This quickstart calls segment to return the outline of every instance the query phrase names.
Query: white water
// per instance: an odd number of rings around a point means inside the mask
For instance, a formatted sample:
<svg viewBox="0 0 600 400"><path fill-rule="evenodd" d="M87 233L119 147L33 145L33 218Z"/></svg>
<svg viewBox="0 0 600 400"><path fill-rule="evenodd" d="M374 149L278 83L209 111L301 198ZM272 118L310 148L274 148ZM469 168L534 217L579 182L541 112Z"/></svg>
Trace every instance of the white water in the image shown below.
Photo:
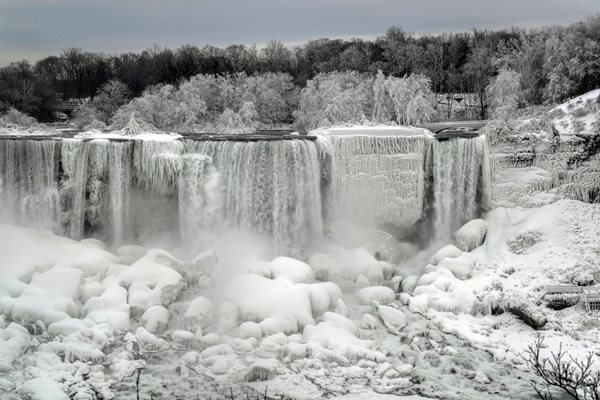
<svg viewBox="0 0 600 400"><path fill-rule="evenodd" d="M60 147L59 142L54 140L40 141L2 140L0 144L0 220L7 222L53 230L57 228L57 223L60 213L57 176L57 165L55 155Z"/></svg>
<svg viewBox="0 0 600 400"><path fill-rule="evenodd" d="M198 251L209 246L221 229L222 219L222 200L220 182L220 176L212 163L212 159L206 155L196 154L187 154L182 157L182 169L179 180L179 193L178 197L179 213L179 226L180 236L184 247L193 251Z"/></svg>
<svg viewBox="0 0 600 400"><path fill-rule="evenodd" d="M271 240L274 249L285 254L297 256L314 244L321 240L322 230L319 162L316 148L313 142L302 140L238 142L186 142L186 152L209 155L221 177L219 185L222 202L223 223L226 229L237 230L258 235Z"/></svg>
<svg viewBox="0 0 600 400"><path fill-rule="evenodd" d="M273 253L298 256L323 241L323 202L327 223L346 221L369 227L379 227L387 224L406 229L420 222L432 210L435 239L448 240L455 229L479 213L486 191L486 139L460 139L438 142L428 135L394 136L330 136L316 141L295 140L243 142L237 141L122 141L66 139L61 141L0 140L1 221L48 228L75 239L92 235L115 245L137 242L153 245L168 242L193 251L201 251L222 234L233 231L250 234L268 242ZM427 208L428 181L433 179L433 202Z"/></svg>
<svg viewBox="0 0 600 400"><path fill-rule="evenodd" d="M453 233L464 223L477 217L480 209L484 207L488 197L488 182L487 151L485 139L481 137L473 139L456 139L433 142L432 152L433 160L432 166L433 170L433 241L448 241ZM479 202L477 197L478 190L481 197Z"/></svg>
<svg viewBox="0 0 600 400"><path fill-rule="evenodd" d="M131 142L110 142L109 163L109 186L110 208L112 231L112 243L124 243L131 239L130 232L131 223L130 214L130 201L131 169L130 157L131 155Z"/></svg>

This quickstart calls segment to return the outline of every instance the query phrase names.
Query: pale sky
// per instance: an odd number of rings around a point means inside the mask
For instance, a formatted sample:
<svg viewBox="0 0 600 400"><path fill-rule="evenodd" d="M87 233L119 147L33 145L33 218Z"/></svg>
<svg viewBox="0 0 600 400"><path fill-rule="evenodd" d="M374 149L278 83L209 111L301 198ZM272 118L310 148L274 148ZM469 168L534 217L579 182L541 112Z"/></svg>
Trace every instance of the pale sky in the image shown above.
<svg viewBox="0 0 600 400"><path fill-rule="evenodd" d="M33 62L48 55L59 54L63 48L80 47L85 50L118 53L129 51L140 51L156 44L173 48L186 44L226 46L233 43L262 44L276 38L288 44L297 44L321 37L338 38L363 37L370 38L384 34L388 27L394 25L401 26L409 32L430 33L467 31L473 28L503 28L515 25L531 27L552 24L568 24L600 12L600 0L298 0L294 1L284 0L85 0L0 0L0 66L25 58Z"/></svg>

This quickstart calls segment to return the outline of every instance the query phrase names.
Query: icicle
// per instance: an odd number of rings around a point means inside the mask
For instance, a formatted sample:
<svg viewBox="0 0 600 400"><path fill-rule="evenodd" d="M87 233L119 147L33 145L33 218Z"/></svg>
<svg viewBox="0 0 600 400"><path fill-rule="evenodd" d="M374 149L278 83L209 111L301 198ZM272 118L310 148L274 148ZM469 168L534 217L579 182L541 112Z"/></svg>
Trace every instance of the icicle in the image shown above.
<svg viewBox="0 0 600 400"><path fill-rule="evenodd" d="M148 191L163 194L175 194L177 191L177 184L182 165L181 155L184 145L178 141L136 141L134 153L134 165L135 175L139 185Z"/></svg>
<svg viewBox="0 0 600 400"><path fill-rule="evenodd" d="M409 227L422 217L424 193L424 174L425 152L432 138L428 135L400 136L366 136L334 135L324 138L331 143L331 176L327 196L326 208L328 222L346 221L368 225L393 224L399 227Z"/></svg>

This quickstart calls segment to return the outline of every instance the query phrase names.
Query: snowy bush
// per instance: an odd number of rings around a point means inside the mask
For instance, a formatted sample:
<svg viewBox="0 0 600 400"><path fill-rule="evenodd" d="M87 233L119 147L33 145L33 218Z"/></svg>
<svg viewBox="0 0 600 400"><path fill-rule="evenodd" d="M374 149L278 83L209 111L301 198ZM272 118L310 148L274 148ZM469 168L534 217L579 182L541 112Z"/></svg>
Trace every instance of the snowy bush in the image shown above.
<svg viewBox="0 0 600 400"><path fill-rule="evenodd" d="M490 104L490 109L494 118L505 120L509 118L518 107L522 93L520 85L520 74L515 71L503 68L487 87L486 91Z"/></svg>
<svg viewBox="0 0 600 400"><path fill-rule="evenodd" d="M30 128L39 124L36 119L24 113L19 111L14 108L10 108L6 113L0 116L0 127L21 127Z"/></svg>
<svg viewBox="0 0 600 400"><path fill-rule="evenodd" d="M578 293L563 293L561 294L550 294L545 296L544 299L547 307L555 310L559 310L573 306L579 302L580 296Z"/></svg>
<svg viewBox="0 0 600 400"><path fill-rule="evenodd" d="M295 121L294 126L299 129L311 130L320 127L327 127L333 125L345 123L359 123L364 120L366 115L371 115L370 111L372 80L370 76L353 72L341 72L321 73L308 82L305 88L301 91L298 111L294 112Z"/></svg>
<svg viewBox="0 0 600 400"><path fill-rule="evenodd" d="M507 245L509 249L512 253L519 254L527 254L530 248L542 240L542 235L540 232L533 230L527 230L520 233L516 237L511 238L507 241Z"/></svg>

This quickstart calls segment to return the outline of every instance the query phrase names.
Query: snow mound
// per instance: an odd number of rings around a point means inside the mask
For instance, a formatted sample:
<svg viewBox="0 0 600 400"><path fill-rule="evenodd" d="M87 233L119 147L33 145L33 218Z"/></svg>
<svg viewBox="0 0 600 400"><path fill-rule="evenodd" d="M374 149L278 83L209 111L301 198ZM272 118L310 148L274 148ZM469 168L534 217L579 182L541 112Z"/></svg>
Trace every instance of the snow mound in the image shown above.
<svg viewBox="0 0 600 400"><path fill-rule="evenodd" d="M462 313L471 313L476 305L476 297L468 282L459 280L447 269L438 267L436 271L423 275L420 279L409 300L409 308L412 312L416 312L426 316L429 309L445 312L449 312L457 314Z"/></svg>
<svg viewBox="0 0 600 400"><path fill-rule="evenodd" d="M110 277L105 280L104 285L105 289L100 296L91 297L83 307L84 316L97 323L107 323L116 330L125 330L129 329L130 323L130 308L127 302L128 297L128 293L126 289L120 286L118 281L115 277Z"/></svg>
<svg viewBox="0 0 600 400"><path fill-rule="evenodd" d="M366 276L371 284L382 284L385 280L390 278L394 268L389 263L382 261L378 261L368 250L361 248L355 249L339 249L333 254L323 254L319 253L312 255L309 259L309 264L314 271L317 279L324 281L340 282L345 281L355 281L361 275Z"/></svg>
<svg viewBox="0 0 600 400"><path fill-rule="evenodd" d="M455 258L461 255L462 251L453 245L446 245L437 251L432 257L429 263L433 265L438 265L441 261L447 258Z"/></svg>
<svg viewBox="0 0 600 400"><path fill-rule="evenodd" d="M361 304L370 305L374 301L385 304L393 302L395 299L395 294L393 290L387 287L381 286L373 286L361 289L357 292L357 296Z"/></svg>
<svg viewBox="0 0 600 400"><path fill-rule="evenodd" d="M149 258L143 257L119 274L119 281L124 285L129 287L129 295L128 302L131 307L140 310L142 313L152 305L161 305L165 306L171 303L185 286L185 282L182 277L178 272L171 268L153 261Z"/></svg>
<svg viewBox="0 0 600 400"><path fill-rule="evenodd" d="M439 263L438 266L440 268L445 268L452 272L455 277L462 280L466 280L471 278L473 269L475 268L475 265L467 253L466 253L458 257L452 258L446 258Z"/></svg>
<svg viewBox="0 0 600 400"><path fill-rule="evenodd" d="M379 305L377 308L377 313L390 333L397 335L399 335L401 330L407 325L407 320L405 315L402 311L392 307Z"/></svg>
<svg viewBox="0 0 600 400"><path fill-rule="evenodd" d="M68 400L69 397L63 392L62 386L50 378L44 377L36 378L26 381L21 387L21 392L29 397L33 400Z"/></svg>
<svg viewBox="0 0 600 400"><path fill-rule="evenodd" d="M80 287L83 280L83 273L80 269L61 267L56 267L42 273L34 273L29 284L25 288L19 297L14 298L6 297L0 298L0 311L14 320L35 322L41 320L48 324L71 316L78 315L79 311L78 300Z"/></svg>
<svg viewBox="0 0 600 400"><path fill-rule="evenodd" d="M27 348L33 345L30 334L28 332L24 327L15 323L11 323L5 328L0 328L0 371L5 372L12 369L12 365L14 361L23 355Z"/></svg>
<svg viewBox="0 0 600 400"><path fill-rule="evenodd" d="M148 308L144 313L141 318L140 322L143 327L150 332L153 333L161 332L165 330L168 324L169 318L169 313L167 309L161 306L155 305Z"/></svg>
<svg viewBox="0 0 600 400"><path fill-rule="evenodd" d="M86 275L103 274L109 263L116 262L117 258L112 254L92 244L79 242L66 238L57 236L49 232L9 225L0 224L0 270L3 274L21 278L25 280L35 272L41 272L53 267L76 268L82 270Z"/></svg>
<svg viewBox="0 0 600 400"><path fill-rule="evenodd" d="M214 307L211 301L201 295L192 301L184 315L184 325L188 331L196 331L200 327L205 328L213 321L214 315Z"/></svg>
<svg viewBox="0 0 600 400"><path fill-rule="evenodd" d="M341 294L336 285L330 283L312 284L295 284L284 278L270 279L254 274L241 274L233 278L225 288L224 293L227 299L237 306L241 321L252 321L260 324L264 334L266 329L293 333L309 324L314 324L313 312L322 312L334 307L337 300Z"/></svg>
<svg viewBox="0 0 600 400"><path fill-rule="evenodd" d="M485 221L481 219L474 219L464 225L454 233L454 242L456 247L464 251L470 251L482 245L485 239L487 232L487 225Z"/></svg>

